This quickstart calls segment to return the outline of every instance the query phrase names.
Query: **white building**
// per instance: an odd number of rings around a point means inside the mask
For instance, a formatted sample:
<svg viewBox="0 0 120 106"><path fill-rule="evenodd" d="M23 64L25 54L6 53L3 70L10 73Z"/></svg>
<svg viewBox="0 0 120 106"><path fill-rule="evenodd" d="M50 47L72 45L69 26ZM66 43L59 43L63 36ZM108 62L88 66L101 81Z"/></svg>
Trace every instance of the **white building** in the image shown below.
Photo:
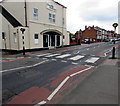
<svg viewBox="0 0 120 106"><path fill-rule="evenodd" d="M0 48L0 49L15 50L22 50L24 46L26 50L27 49L35 49L44 48L57 47L65 45L69 45L69 35L67 34L66 25L66 7L53 0L44 0L44 2L38 2L35 0L33 2L30 0L28 2L25 0L20 1L22 2L10 2L10 0L5 0L1 3L2 13L2 33L1 37L2 41L2 48ZM25 29L25 31L21 31Z"/></svg>
<svg viewBox="0 0 120 106"><path fill-rule="evenodd" d="M120 34L120 2L119 0L118 7L118 34Z"/></svg>

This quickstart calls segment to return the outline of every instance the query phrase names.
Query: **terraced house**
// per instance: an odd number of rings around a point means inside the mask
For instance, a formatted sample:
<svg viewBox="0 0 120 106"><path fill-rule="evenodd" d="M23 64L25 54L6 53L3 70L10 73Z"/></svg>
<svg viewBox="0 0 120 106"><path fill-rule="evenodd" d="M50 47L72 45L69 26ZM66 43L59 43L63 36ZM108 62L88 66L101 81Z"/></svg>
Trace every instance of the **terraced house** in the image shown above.
<svg viewBox="0 0 120 106"><path fill-rule="evenodd" d="M53 0L44 0L44 2L39 0L29 0L29 2L26 0L21 0L21 2L14 2L14 0L5 0L0 3L0 7L2 8L2 33L1 37L2 43L2 48L0 48L1 49L12 50L16 50L18 51L23 49L23 45L25 48L26 49L35 49L44 48L59 47L65 45L69 45L69 35L67 34L66 25L66 7Z"/></svg>

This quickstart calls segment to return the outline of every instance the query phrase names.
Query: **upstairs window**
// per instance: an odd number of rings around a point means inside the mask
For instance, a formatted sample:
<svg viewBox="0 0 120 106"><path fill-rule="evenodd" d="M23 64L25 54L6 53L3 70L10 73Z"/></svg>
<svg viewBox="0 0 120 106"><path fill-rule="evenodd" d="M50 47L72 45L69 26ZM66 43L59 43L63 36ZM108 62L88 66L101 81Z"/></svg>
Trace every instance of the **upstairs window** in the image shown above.
<svg viewBox="0 0 120 106"><path fill-rule="evenodd" d="M65 22L64 18L62 18L62 19L62 23L64 26Z"/></svg>
<svg viewBox="0 0 120 106"><path fill-rule="evenodd" d="M55 23L56 19L55 14L53 14L49 13L49 21Z"/></svg>
<svg viewBox="0 0 120 106"><path fill-rule="evenodd" d="M38 19L38 9L36 8L34 8L34 12L33 13L34 19Z"/></svg>

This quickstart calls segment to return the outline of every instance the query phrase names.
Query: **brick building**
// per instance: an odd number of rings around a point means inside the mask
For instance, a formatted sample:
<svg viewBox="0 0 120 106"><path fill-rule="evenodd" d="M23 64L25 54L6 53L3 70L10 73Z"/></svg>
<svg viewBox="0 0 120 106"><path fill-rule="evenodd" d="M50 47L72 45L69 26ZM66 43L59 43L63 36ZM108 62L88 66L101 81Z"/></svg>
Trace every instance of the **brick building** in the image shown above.
<svg viewBox="0 0 120 106"><path fill-rule="evenodd" d="M82 33L82 39L89 39L91 42L96 41L97 35L97 28L96 30L94 26L90 27L89 25L89 27L85 26L85 29Z"/></svg>
<svg viewBox="0 0 120 106"><path fill-rule="evenodd" d="M80 42L83 42L83 39L86 39L90 41L91 42L99 42L106 41L107 40L116 38L114 35L114 31L108 31L102 28L98 27L99 26L94 27L94 24L91 28L91 26L86 27L88 26L85 26L85 30L81 31L77 31L75 34L75 38L78 45L80 40Z"/></svg>

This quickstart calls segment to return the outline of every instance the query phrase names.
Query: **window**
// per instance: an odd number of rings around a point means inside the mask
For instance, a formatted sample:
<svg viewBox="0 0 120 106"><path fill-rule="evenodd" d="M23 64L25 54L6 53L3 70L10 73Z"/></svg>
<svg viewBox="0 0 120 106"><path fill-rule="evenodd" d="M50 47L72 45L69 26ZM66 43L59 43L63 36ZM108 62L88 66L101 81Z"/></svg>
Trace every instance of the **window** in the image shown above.
<svg viewBox="0 0 120 106"><path fill-rule="evenodd" d="M65 22L64 17L62 20L62 23L64 26Z"/></svg>
<svg viewBox="0 0 120 106"><path fill-rule="evenodd" d="M35 44L38 44L39 42L38 34L34 34L34 38Z"/></svg>
<svg viewBox="0 0 120 106"><path fill-rule="evenodd" d="M49 20L52 21L52 14L49 13Z"/></svg>
<svg viewBox="0 0 120 106"><path fill-rule="evenodd" d="M55 24L55 14L53 14L49 13L49 20L50 22L54 22Z"/></svg>
<svg viewBox="0 0 120 106"><path fill-rule="evenodd" d="M55 22L55 15L53 13L53 22Z"/></svg>
<svg viewBox="0 0 120 106"><path fill-rule="evenodd" d="M2 32L2 39L4 39L5 41L6 37L5 32Z"/></svg>
<svg viewBox="0 0 120 106"><path fill-rule="evenodd" d="M36 8L34 8L34 14L33 12L34 19L38 19L38 9Z"/></svg>
<svg viewBox="0 0 120 106"><path fill-rule="evenodd" d="M18 42L17 41L17 37L16 33L13 33L14 37L14 43Z"/></svg>

